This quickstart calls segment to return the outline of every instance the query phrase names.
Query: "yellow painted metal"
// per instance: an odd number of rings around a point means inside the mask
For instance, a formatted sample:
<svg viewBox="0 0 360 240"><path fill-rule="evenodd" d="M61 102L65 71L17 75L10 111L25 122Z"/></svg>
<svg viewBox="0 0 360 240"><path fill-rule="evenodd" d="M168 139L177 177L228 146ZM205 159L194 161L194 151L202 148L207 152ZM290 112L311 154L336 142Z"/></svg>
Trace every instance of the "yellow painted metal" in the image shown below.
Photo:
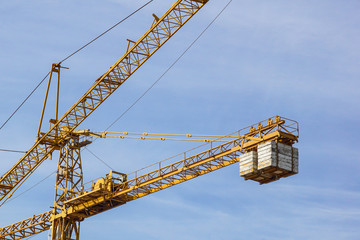
<svg viewBox="0 0 360 240"><path fill-rule="evenodd" d="M91 131L88 129L84 129L86 130L73 131L73 133L85 136L105 138L110 138L129 139L152 140L159 140L163 141L167 140L174 141L187 141L210 142L226 142L232 138L234 139L239 137L237 136L212 135L205 135L183 134L169 134L151 133L145 132L141 133L121 132L96 131ZM207 136L207 139L193 139L196 138L202 138ZM147 137L149 136L162 136L160 137ZM127 136L129 135L141 135L139 136ZM172 138L174 137L184 137L182 138ZM164 138L169 137L171 138Z"/></svg>
<svg viewBox="0 0 360 240"><path fill-rule="evenodd" d="M53 215L64 213L66 213L68 207L65 202L77 196L82 194L83 189L83 176L80 149L83 146L79 140L79 137L73 136L61 149L59 158L55 188L55 195ZM52 222L52 229L51 240L64 240L79 239L80 227L80 222L82 219L71 217L63 214L61 218L54 219Z"/></svg>
<svg viewBox="0 0 360 240"><path fill-rule="evenodd" d="M50 218L52 214L52 210L47 212L43 213L24 220L2 228L0 228L0 239L3 240L9 240L20 239L28 237L33 235L50 229L51 225Z"/></svg>
<svg viewBox="0 0 360 240"><path fill-rule="evenodd" d="M80 222L84 219L155 192L238 162L241 153L255 149L257 145L267 141L277 141L292 145L298 138L298 126L296 122L286 125L286 121L278 116L252 126L248 127L245 134L238 132L238 136L223 143L216 141L210 141L209 149L194 155L189 156L185 153L183 159L167 164L160 162L156 163L157 168L150 171L146 168L127 175L112 171L104 178L98 179L87 191L83 190L80 148L90 143L90 141L80 141L78 133L74 132L75 128L94 111L171 37L196 13L206 4L208 0L178 0L172 6L161 18L154 15L155 20L149 30L136 42L130 41L126 52L108 71L98 78L88 91L59 119L57 114L58 110L58 100L56 104L56 111L55 120L51 121L53 125L48 132L40 134L35 144L7 173L0 178L0 201L10 197L14 192L46 158L50 157L53 151L60 150L60 155L57 176L54 209L50 211L0 229L0 239L21 239L49 229L52 224L52 240L62 240L79 239ZM49 81L39 128L41 128L51 77ZM59 86L56 94L59 99L59 94ZM60 74L58 71L58 86Z"/></svg>
<svg viewBox="0 0 360 240"><path fill-rule="evenodd" d="M62 143L67 140L72 131L82 122L98 107L163 45L167 41L194 15L207 3L207 0L202 1L186 0L177 0L170 8L159 20L154 20L149 30L132 46L127 51L108 71L98 78L88 91L52 126L48 132L44 133L19 161L7 172L0 178L0 202L6 201L12 194L37 168L41 163L51 155L53 151L60 150ZM57 137L56 132L61 130L62 127L69 129L67 134Z"/></svg>
<svg viewBox="0 0 360 240"><path fill-rule="evenodd" d="M49 91L51 83L53 73L57 73L58 74L58 78L59 80L60 70L60 65L56 64L52 64L50 73L47 87L44 100L42 111L39 124L37 135L38 139L40 136L40 135L43 119L46 107ZM58 109L56 106L56 115L57 117L57 113ZM59 89L59 85L58 83L58 87Z"/></svg>
<svg viewBox="0 0 360 240"><path fill-rule="evenodd" d="M128 180L122 184L118 185L118 188L111 191L101 188L91 189L82 195L67 202L70 206L67 210L67 214L71 216L84 217L89 217L125 203L188 180L227 166L239 161L238 157L241 153L252 150L262 143L269 141L277 141L292 144L298 139L298 124L295 122L286 123L284 119L280 119L278 122L265 120L265 124L257 124L247 128L248 132L239 136L237 139L227 141L227 142L214 147L210 145L210 149L188 157L184 156L182 160L166 165L162 162L151 165L159 168L138 176L138 171L132 174L134 177L127 176ZM267 122L271 123L266 126ZM290 134L284 132L292 132ZM257 129L253 130L254 126Z"/></svg>
<svg viewBox="0 0 360 240"><path fill-rule="evenodd" d="M51 119L50 122L51 123L55 124L56 123L58 119L59 105L60 82L60 72L61 68L69 69L65 67L62 67L59 62L56 64L52 64L47 87L44 100L42 111L39 124L37 135L37 140L41 138L39 137L44 134L42 133L41 135L41 129L44 115L46 107L49 91L53 74L57 74L57 78L56 97L55 115L55 119ZM56 131L55 136L57 136L57 129L54 131Z"/></svg>
<svg viewBox="0 0 360 240"><path fill-rule="evenodd" d="M84 219L124 204L128 202L148 195L205 174L238 162L239 160L239 155L254 148L258 145L268 141L276 141L286 143L291 145L298 140L298 136L299 130L297 122L276 116L238 131L229 135L233 136L238 135L238 138L229 140L225 143L210 143L202 145L208 149L196 154L190 154L186 152L178 156L183 156L181 160L177 160L169 163L168 160L162 161L127 175L119 172L112 171L104 178L98 179L91 184L90 188L83 191L71 191L76 193L61 204L66 207L60 212L51 211L52 215L46 219L47 226L40 220L32 225L38 229L48 230L51 222L62 223L65 219L72 220L72 232L76 236L79 225L73 226ZM19 232L26 230L19 224L12 224L19 227L7 227L0 229L1 237L10 236L19 236ZM19 239L21 238L8 238L3 239Z"/></svg>
<svg viewBox="0 0 360 240"><path fill-rule="evenodd" d="M169 136L188 137L188 138L195 137L200 137L219 138L225 138L223 137L232 138L238 138L238 136L234 136L216 135L205 135L187 134L170 134L154 133L142 132L144 133L125 132L119 132L101 131L91 131L91 133L99 134L97 135L103 137L109 135L107 134L124 135L134 135L153 136Z"/></svg>
<svg viewBox="0 0 360 240"><path fill-rule="evenodd" d="M173 141L186 141L203 142L227 142L226 140L222 140L200 139L194 139L176 138L166 138L162 137L158 138L152 137L139 137L121 136L106 136L107 138L111 138L128 139L132 139L149 140L157 140L166 141L164 140Z"/></svg>
<svg viewBox="0 0 360 240"><path fill-rule="evenodd" d="M80 238L80 221L74 218L64 217L56 219L52 222L51 232L52 230L51 236L51 240L79 240Z"/></svg>

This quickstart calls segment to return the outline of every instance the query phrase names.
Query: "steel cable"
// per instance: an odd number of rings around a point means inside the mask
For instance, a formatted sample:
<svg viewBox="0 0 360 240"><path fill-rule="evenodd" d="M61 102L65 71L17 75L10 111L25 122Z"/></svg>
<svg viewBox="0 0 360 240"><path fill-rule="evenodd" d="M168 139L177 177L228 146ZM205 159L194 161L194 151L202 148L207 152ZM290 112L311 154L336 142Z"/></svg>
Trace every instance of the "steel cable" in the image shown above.
<svg viewBox="0 0 360 240"><path fill-rule="evenodd" d="M26 153L26 151L13 150L9 149L0 149L0 151L8 152L21 153Z"/></svg>
<svg viewBox="0 0 360 240"><path fill-rule="evenodd" d="M68 59L85 48L92 43L107 33L120 24L125 21L139 11L152 2L154 1L152 0L150 0L145 4L120 21L105 31L101 34L99 35L89 42L74 52L59 62L60 64Z"/></svg>
<svg viewBox="0 0 360 240"><path fill-rule="evenodd" d="M142 95L135 100L133 104L128 107L118 118L107 127L105 131L109 129L117 122L132 108L152 89L173 67L190 49L201 37L210 27L218 18L230 4L233 0L230 0L215 17L206 27L197 37L184 51L165 71Z"/></svg>
<svg viewBox="0 0 360 240"><path fill-rule="evenodd" d="M155 0L151 0L130 14L102 33L80 48L66 57L58 63L61 63L67 60L88 46L107 33L132 16L145 7L149 4ZM50 73L49 71L46 75L31 92L15 110L1 126L0 129L1 130L9 121L16 113L25 103L42 84L49 75Z"/></svg>
<svg viewBox="0 0 360 240"><path fill-rule="evenodd" d="M13 197L5 202L2 203L2 205L4 205L16 199L27 192L34 188L46 180L57 172L58 171L55 171L53 172L41 180L30 187L26 190Z"/></svg>
<svg viewBox="0 0 360 240"><path fill-rule="evenodd" d="M205 28L197 37L184 51L165 71L145 92L139 97L135 100L133 104L128 107L118 118L107 127L105 131L109 129L115 124L130 110L160 81L171 69L190 49L201 37L220 16L230 4L233 0L230 0L215 17ZM111 169L111 168L105 161L94 154L87 148L85 149L95 156L98 160L102 162ZM93 142L97 141L100 138L96 138Z"/></svg>
<svg viewBox="0 0 360 240"><path fill-rule="evenodd" d="M156 85L171 69L190 49L201 37L210 27L218 18L225 10L230 4L233 0L230 0L224 7L206 27L198 36L185 50L165 71L143 94L130 106L111 124L109 126L106 130L110 128L118 121L133 107ZM44 181L52 175L56 173L56 171L55 171L31 187L14 198L12 200L19 197L23 194L40 184L40 183ZM87 148L85 149L89 152L105 165L111 169L113 168L110 166L103 160L97 156ZM122 22L135 13L136 11L135 12L131 14L126 18L113 26L103 33L101 36L103 35ZM74 53L76 53L80 51L91 43L99 38L100 37L97 37L83 47L79 49ZM137 10L138 11L153 1L154 0L150 0L150 1ZM62 62L66 60L74 54L70 54L67 58L65 58ZM35 88L31 94L36 90ZM42 83L39 83L38 87ZM1 130L3 126L0 129Z"/></svg>

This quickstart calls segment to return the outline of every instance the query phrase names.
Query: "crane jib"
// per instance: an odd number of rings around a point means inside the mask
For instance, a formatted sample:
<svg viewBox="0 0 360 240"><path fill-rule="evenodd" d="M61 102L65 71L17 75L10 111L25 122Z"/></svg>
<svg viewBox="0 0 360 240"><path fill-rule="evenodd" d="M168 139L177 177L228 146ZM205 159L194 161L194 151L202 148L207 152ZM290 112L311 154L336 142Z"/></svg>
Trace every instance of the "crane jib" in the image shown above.
<svg viewBox="0 0 360 240"><path fill-rule="evenodd" d="M205 0L177 0L171 7L161 18L155 18L149 30L104 74L99 78L95 82L87 92L61 117L59 121L52 126L48 132L43 134L24 156L7 172L0 178L0 201L7 197L11 197L11 195L43 161L49 157L53 151L58 150L66 141L73 130L80 124L99 106L120 86L168 40L194 15L209 1ZM63 129L67 130L60 135L56 134Z"/></svg>
<svg viewBox="0 0 360 240"><path fill-rule="evenodd" d="M95 180L89 189L85 189L81 194L68 200L63 203L67 206L65 212L68 218L72 218L81 221L86 218L93 216L100 213L173 186L219 169L238 163L245 154L253 152L259 145L266 142L277 141L286 143L291 145L298 140L298 123L294 121L276 116L240 130L236 132L239 137L220 144L212 143L205 145L208 147L193 149L197 151L191 155L190 152L178 155L169 162L169 158L129 174L124 174L112 171L103 178L99 178ZM63 217L64 211L57 214L52 211L48 211L8 226L0 228L0 238L9 239L21 239L35 234L50 229L51 223ZM268 181L276 181L280 175L274 175ZM290 171L281 177L293 175L295 173ZM267 172L260 172L257 174L272 175Z"/></svg>

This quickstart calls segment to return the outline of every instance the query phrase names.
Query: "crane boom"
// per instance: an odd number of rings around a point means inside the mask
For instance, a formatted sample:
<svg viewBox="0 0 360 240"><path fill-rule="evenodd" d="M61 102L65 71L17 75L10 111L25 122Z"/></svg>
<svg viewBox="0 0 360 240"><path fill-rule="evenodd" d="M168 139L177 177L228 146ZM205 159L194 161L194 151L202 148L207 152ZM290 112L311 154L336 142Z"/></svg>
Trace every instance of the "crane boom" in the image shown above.
<svg viewBox="0 0 360 240"><path fill-rule="evenodd" d="M240 137L230 140L225 143L209 143L202 146L208 146L206 150L193 154L184 153L181 160L166 164L164 161L156 163L147 168L136 171L130 174L124 174L111 171L105 178L101 178L92 184L91 188L84 192L80 195L65 202L68 207L66 211L50 217L46 219L47 224L40 220L32 225L37 226L38 231L44 231L50 228L51 222L58 218L64 217L64 214L71 218L84 219L124 204L128 202L167 188L233 164L239 162L239 157L242 153L254 150L260 144L271 141L277 141L286 143L291 145L298 140L298 123L288 119L281 118L277 116L238 131L236 134ZM0 239L21 239L14 236L20 236L19 232L25 231L20 222L0 229ZM288 171L270 176L268 173L255 173L268 178L259 183L265 183L277 180L280 177L286 177L296 173Z"/></svg>
<svg viewBox="0 0 360 240"><path fill-rule="evenodd" d="M4 228L0 228L0 239L3 240L7 240L20 239L34 235L42 232L46 230L50 229L51 225L50 219L52 212L53 211L50 211L43 213L24 220L5 227Z"/></svg>
<svg viewBox="0 0 360 240"><path fill-rule="evenodd" d="M207 0L177 0L171 7L161 18L156 17L151 27L133 46L129 47L125 54L105 73L99 77L87 92L52 126L48 132L44 133L17 163L7 172L0 178L0 201L6 201L5 197L10 198L13 193L37 168L46 159L56 150L59 150L62 146L64 141L78 125L82 122L98 107L120 86L146 61L169 39L195 14L209 1ZM59 135L57 134L63 128L67 128L66 134Z"/></svg>

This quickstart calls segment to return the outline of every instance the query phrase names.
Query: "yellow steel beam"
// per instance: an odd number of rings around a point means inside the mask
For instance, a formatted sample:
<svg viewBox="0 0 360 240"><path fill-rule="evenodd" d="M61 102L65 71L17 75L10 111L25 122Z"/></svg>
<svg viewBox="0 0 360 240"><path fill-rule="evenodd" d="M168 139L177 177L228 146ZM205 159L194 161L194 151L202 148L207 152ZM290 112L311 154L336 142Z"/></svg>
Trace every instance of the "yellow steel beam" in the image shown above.
<svg viewBox="0 0 360 240"><path fill-rule="evenodd" d="M52 211L38 215L28 219L0 229L0 239L20 239L24 236L28 236L49 229L53 220L68 217L81 221L83 219L124 204L131 201L191 179L233 164L239 161L239 155L248 149L251 149L264 142L273 140L295 142L298 137L298 126L297 122L283 119L279 117L275 117L267 120L267 125L263 122L245 128L236 133L241 137L216 146L194 155L186 157L179 161L164 166L164 162L155 163L159 167L155 170L148 171L144 174L133 173L134 177L118 185L114 189L102 188L94 189L81 195L64 202L68 207L66 210L56 215L51 215Z"/></svg>
<svg viewBox="0 0 360 240"><path fill-rule="evenodd" d="M98 78L88 91L56 122L35 144L13 167L0 178L0 186L6 186L0 188L0 203L6 196L11 197L10 193L16 190L27 177L55 150L61 148L62 143L81 122L82 122L98 107L163 45L167 41L194 15L207 3L207 1L177 0L170 8L157 22L156 19L150 28L114 65L112 65L108 71ZM62 127L66 127L69 131L58 137L56 133Z"/></svg>
<svg viewBox="0 0 360 240"><path fill-rule="evenodd" d="M125 135L133 135L152 136L162 136L181 137L189 137L187 138L195 137L199 137L218 138L238 138L238 136L218 135L209 135L189 134L171 134L155 133L151 133L145 132L141 133L129 132L121 132L101 131L95 131L86 130L82 131L79 131L79 133L87 134L94 133L99 137L103 136L108 137L112 137L107 135L110 134L112 134L116 136Z"/></svg>
<svg viewBox="0 0 360 240"><path fill-rule="evenodd" d="M74 131L75 135L76 134L93 137L108 138L131 139L149 140L174 141L184 141L211 142L209 141L216 142L226 142L230 139L234 139L240 136L235 136L213 135L206 135L184 134L171 134L151 133L145 132L141 133L123 132L119 132L97 131L91 131L88 129L84 130ZM159 136L157 137L148 137L150 136ZM182 138L173 138L175 137L184 137ZM207 138L205 139L197 139L199 138ZM127 136L129 135L136 135L134 136ZM135 136L139 134L141 136Z"/></svg>
<svg viewBox="0 0 360 240"><path fill-rule="evenodd" d="M169 165L161 166L160 162L157 170L151 171L143 175L130 179L115 191L102 191L98 189L72 199L66 202L70 207L65 214L85 218L94 215L138 198L193 178L234 163L238 161L238 155L242 152L252 149L264 142L276 140L288 141L291 143L297 141L298 128L292 133L285 133L279 130L288 129L284 119L275 116L276 121L271 121L266 125L258 124L247 128L248 132L240 136L239 138L209 149L205 151ZM60 215L53 218L64 217ZM257 129L253 130L256 125Z"/></svg>
<svg viewBox="0 0 360 240"><path fill-rule="evenodd" d="M52 212L53 211L50 211L43 213L24 220L2 228L0 228L0 239L3 240L11 240L20 239L31 236L33 235L50 229L51 225L50 219Z"/></svg>
<svg viewBox="0 0 360 240"><path fill-rule="evenodd" d="M133 200L137 198L143 197L147 195L164 189L183 182L194 178L205 174L221 168L224 167L228 166L235 163L239 161L239 159L237 156L236 158L226 161L222 162L222 164L220 165L216 165L206 168L207 169L197 171L196 174L188 175L186 175L182 178L178 179L174 179L173 181L165 183L159 186L152 188L151 187L149 191L136 194L138 195L131 200Z"/></svg>
<svg viewBox="0 0 360 240"><path fill-rule="evenodd" d="M200 155L194 156L188 158L135 178L123 183L124 186L128 185L129 187L116 192L111 192L91 199L92 192L83 197L87 200L83 201L81 196L66 203L70 205L77 203L69 208L68 207L66 214L70 216L84 216L89 217L117 206L166 188L202 175L229 165L238 162L238 158L240 147L236 146L204 159L201 159ZM109 205L109 201L116 201L117 204ZM61 215L53 217L62 217ZM227 144L232 145L233 143Z"/></svg>
<svg viewBox="0 0 360 240"><path fill-rule="evenodd" d="M148 140L153 140L170 141L186 141L203 142L226 142L229 140L205 139L195 139L177 138L169 138L159 137L160 138L153 137L140 137L122 136L105 136L108 138L112 138L127 139L131 139Z"/></svg>

